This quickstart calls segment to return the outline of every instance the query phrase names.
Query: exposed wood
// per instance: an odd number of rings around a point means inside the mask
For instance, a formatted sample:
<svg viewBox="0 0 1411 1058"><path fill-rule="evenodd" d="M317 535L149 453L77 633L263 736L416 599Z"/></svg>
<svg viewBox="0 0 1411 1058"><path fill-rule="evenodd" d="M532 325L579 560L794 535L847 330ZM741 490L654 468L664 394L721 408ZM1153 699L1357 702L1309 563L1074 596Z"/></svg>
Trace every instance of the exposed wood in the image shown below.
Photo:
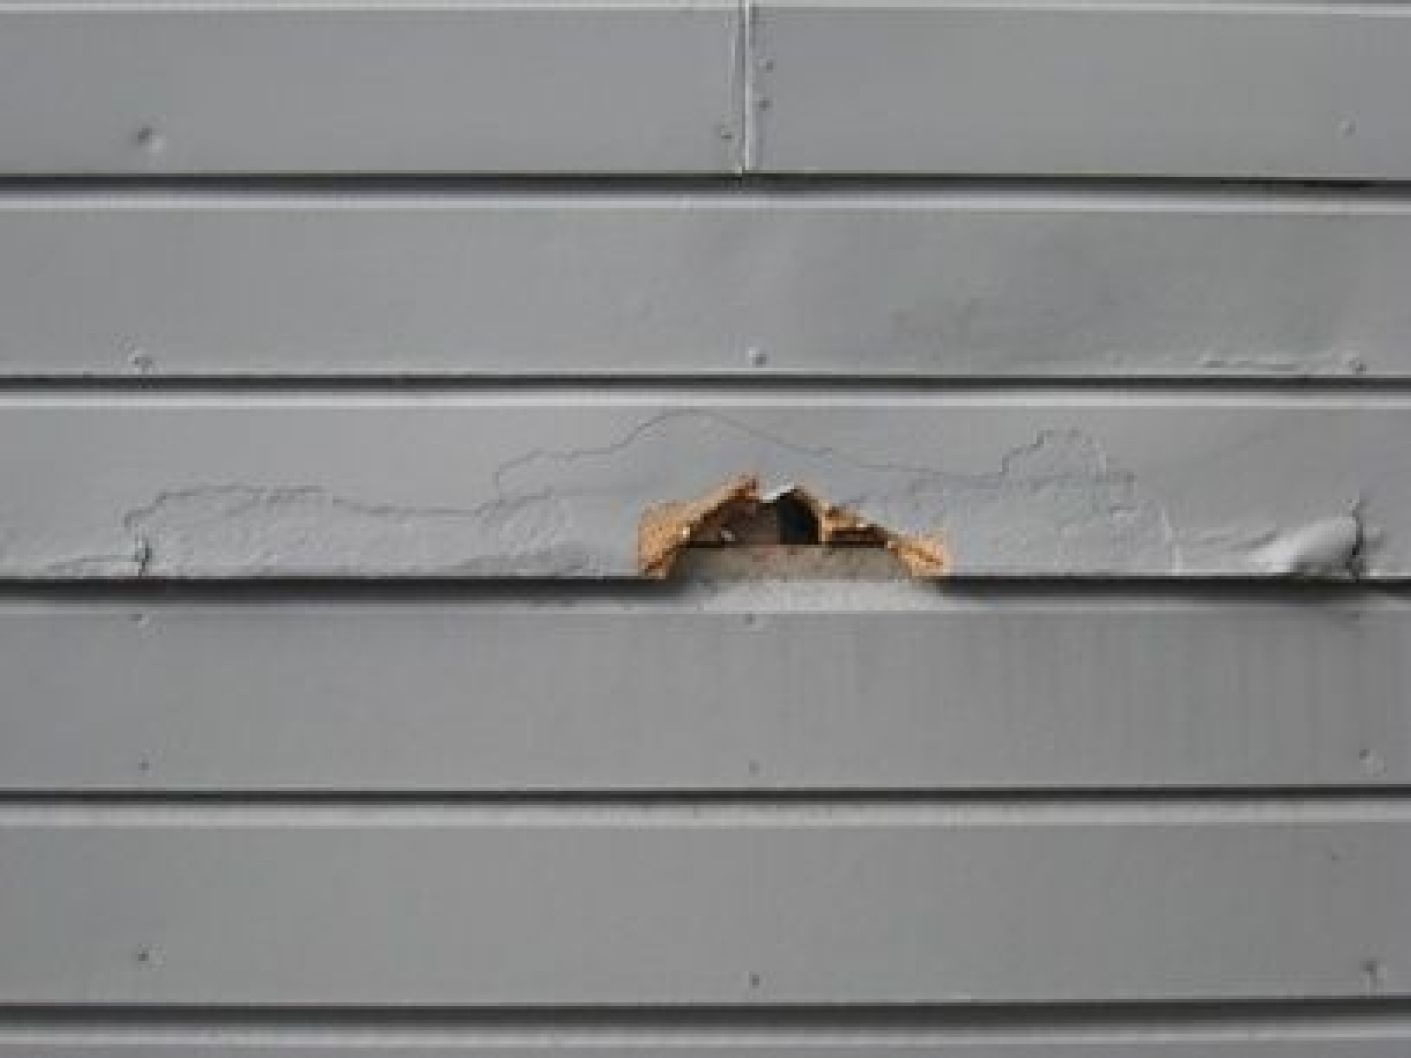
<svg viewBox="0 0 1411 1058"><path fill-rule="evenodd" d="M0 196L0 376L628 376L1118 378L1411 377L1411 309L1403 286L1411 267L1411 211L1404 197L1367 194L964 189L946 191L534 192L524 184L516 191L330 194L241 192L17 193Z"/></svg>
<svg viewBox="0 0 1411 1058"><path fill-rule="evenodd" d="M1085 175L1405 180L1411 177L1411 113L1401 104L1411 90L1411 10L1399 3L1335 3L953 2L949 0L761 0L753 6L752 53L755 166L767 171Z"/></svg>
<svg viewBox="0 0 1411 1058"><path fill-rule="evenodd" d="M1067 790L1082 789L1405 787L1411 783L1411 616L1406 603L1302 593L1244 600L1229 592L1161 600L1092 592L998 598L898 583L755 585L596 597L567 592L377 602L370 599L233 601L11 602L0 608L0 668L6 678L0 789L15 791L500 791Z"/></svg>
<svg viewBox="0 0 1411 1058"><path fill-rule="evenodd" d="M43 0L0 7L0 173L215 174L349 172L730 172L739 163L736 0L455 0L446 3L344 2L76 3Z"/></svg>
<svg viewBox="0 0 1411 1058"><path fill-rule="evenodd" d="M1275 806L1228 812L1199 803L1124 809L1105 805L1061 811L1024 806L872 806L613 808L221 806L99 808L87 805L11 807L0 822L0 928L9 954L0 963L0 1002L12 1004L527 1005L671 1005L1166 1000L1406 995L1411 977L1411 919L1404 912L1411 871L1411 824L1402 811L1343 803L1330 813Z"/></svg>

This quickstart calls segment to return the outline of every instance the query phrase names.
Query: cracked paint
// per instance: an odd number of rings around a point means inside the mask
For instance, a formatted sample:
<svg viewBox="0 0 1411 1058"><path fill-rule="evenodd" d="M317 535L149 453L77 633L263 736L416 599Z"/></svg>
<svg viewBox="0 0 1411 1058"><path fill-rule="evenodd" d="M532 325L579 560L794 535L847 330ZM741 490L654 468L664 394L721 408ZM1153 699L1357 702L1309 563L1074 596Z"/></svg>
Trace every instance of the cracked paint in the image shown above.
<svg viewBox="0 0 1411 1058"><path fill-rule="evenodd" d="M216 567L243 574L294 570L354 576L371 571L434 575L574 575L589 568L586 550L565 540L567 514L548 497L495 500L470 510L451 507L412 507L354 501L312 486L266 488L224 484L163 492L153 502L126 515L123 526L134 538L134 575L181 575L188 570Z"/></svg>
<svg viewBox="0 0 1411 1058"><path fill-rule="evenodd" d="M534 450L506 460L491 475L492 498L468 507L413 507L347 498L315 486L209 485L167 490L122 518L133 549L125 556L77 557L64 563L71 568L114 563L128 576L250 575L605 576L640 575L636 519L646 497L700 495L728 474L727 465L756 467L762 490L778 490L800 480L818 483L842 510L859 511L899 539L934 540L945 526L946 568L992 570L1053 568L1077 574L1171 563L1170 536L1162 509L1139 495L1132 473L1110 466L1095 439L1075 431L1041 432L1033 442L1006 453L996 471L969 473L861 458L831 445L811 445L719 413L688 408L650 416L616 440L598 447ZM664 454L697 453L689 467Z"/></svg>
<svg viewBox="0 0 1411 1058"><path fill-rule="evenodd" d="M503 465L495 477L502 492L570 494L594 520L612 518L604 505L639 494L664 497L703 496L741 467L751 467L765 491L777 491L797 481L809 481L839 506L866 513L867 518L899 535L944 537L953 572L1052 569L1066 573L1088 574L1144 567L1172 568L1175 553L1165 513L1155 501L1141 495L1133 473L1110 464L1097 440L1076 430L1042 431L1029 443L1005 453L997 470L966 473L925 465L869 460L832 445L810 445L719 413L691 409L670 411L645 420L618 440L599 447L528 453ZM688 466L636 454L657 451L698 453Z"/></svg>

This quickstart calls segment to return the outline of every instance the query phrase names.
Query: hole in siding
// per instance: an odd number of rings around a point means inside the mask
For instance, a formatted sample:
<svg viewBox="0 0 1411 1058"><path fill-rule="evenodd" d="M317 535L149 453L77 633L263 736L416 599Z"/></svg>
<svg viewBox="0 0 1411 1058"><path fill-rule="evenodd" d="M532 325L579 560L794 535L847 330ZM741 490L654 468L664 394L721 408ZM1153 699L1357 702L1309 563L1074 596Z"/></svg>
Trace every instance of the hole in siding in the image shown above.
<svg viewBox="0 0 1411 1058"><path fill-rule="evenodd" d="M882 579L899 576L936 577L946 574L949 561L940 539L930 536L897 533L875 524L854 510L831 504L802 486L791 486L769 496L762 494L757 476L742 476L690 500L665 502L648 508L639 520L637 550L639 574L662 579L686 565L692 571L739 577L813 576Z"/></svg>

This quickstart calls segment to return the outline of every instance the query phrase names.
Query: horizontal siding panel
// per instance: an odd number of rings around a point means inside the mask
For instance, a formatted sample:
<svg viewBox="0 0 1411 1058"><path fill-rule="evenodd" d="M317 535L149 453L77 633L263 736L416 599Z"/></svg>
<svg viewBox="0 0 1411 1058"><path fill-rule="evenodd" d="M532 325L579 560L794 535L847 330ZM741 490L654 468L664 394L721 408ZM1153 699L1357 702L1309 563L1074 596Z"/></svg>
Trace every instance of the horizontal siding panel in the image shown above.
<svg viewBox="0 0 1411 1058"><path fill-rule="evenodd" d="M319 194L25 193L0 197L0 374L14 376L398 376L693 376L1166 377L1411 376L1411 316L1401 278L1411 273L1411 212L1402 198L1312 194L971 191L568 193L507 193L503 189L470 194L370 192L353 197Z"/></svg>
<svg viewBox="0 0 1411 1058"><path fill-rule="evenodd" d="M1111 597L952 599L923 588L798 584L790 591L751 586L622 601L554 599L373 602L249 602L9 603L0 610L0 670L6 674L5 736L0 741L0 788L16 791L720 791L1385 786L1411 785L1411 609L1353 598L1244 602L1234 597L1148 603Z"/></svg>
<svg viewBox="0 0 1411 1058"><path fill-rule="evenodd" d="M361 172L726 172L735 169L739 140L735 77L738 29L735 0L534 0L512 3L478 0L418 4L337 2L73 3L54 1L0 6L0 172L15 174L169 174Z"/></svg>
<svg viewBox="0 0 1411 1058"><path fill-rule="evenodd" d="M928 0L758 0L752 36L753 108L758 119L754 165L764 171L1025 174L1404 180L1411 176L1411 116L1400 102L1411 89L1411 12L1399 3L1065 3Z"/></svg>
<svg viewBox="0 0 1411 1058"><path fill-rule="evenodd" d="M619 1033L581 1040L568 1039L552 1020L539 1032L518 1037L498 1032L473 1042L426 1042L415 1038L405 1043L376 1043L352 1033L311 1032L317 1039L302 1043L299 1033L268 1034L237 1030L229 1034L236 1042L225 1042L226 1034L217 1032L158 1035L132 1031L121 1034L88 1034L89 1042L63 1042L74 1033L26 1034L14 1043L0 1039L0 1055L45 1058L105 1058L109 1055L195 1055L205 1058L546 1058L557 1055L646 1054L669 1058L907 1058L923 1056L979 1058L1115 1058L1131 1054L1141 1058L1404 1058L1411 1041L1411 1032L1392 1030L1364 1036L1355 1029L1330 1028L1307 1040L1275 1027L1227 1030L1214 1037L1172 1029L1068 1038L1062 1029L1043 1038L989 1038L964 1032L900 1042L868 1042L862 1032L844 1030L818 1039L800 1039L797 1032L778 1034L793 1038L778 1043L768 1037L751 1040L747 1031L689 1043L657 1033L639 1039Z"/></svg>
<svg viewBox="0 0 1411 1058"><path fill-rule="evenodd" d="M1411 439L1411 407L1403 396L1216 393L1112 395L1055 391L914 393L793 389L788 392L531 389L467 392L126 394L12 393L0 406L0 574L20 578L310 576L610 577L639 574L638 534L643 515L664 502L696 499L741 474L760 474L765 489L798 482L899 532L935 535L945 544L953 573L980 576L1305 576L1399 578L1411 571L1411 465L1402 457Z"/></svg>
<svg viewBox="0 0 1411 1058"><path fill-rule="evenodd" d="M1030 809L993 809L989 818L880 811L857 814L822 804L770 813L731 808L619 817L610 808L540 820L491 807L474 820L408 806L380 818L367 808L99 812L88 806L8 812L0 831L0 925L8 955L0 963L0 1002L13 1004L524 1005L672 1005L1165 1000L1405 995L1411 976L1411 920L1403 913L1411 872L1411 824L1372 805L1320 819L1272 811L1240 819L1206 811L1026 817Z"/></svg>

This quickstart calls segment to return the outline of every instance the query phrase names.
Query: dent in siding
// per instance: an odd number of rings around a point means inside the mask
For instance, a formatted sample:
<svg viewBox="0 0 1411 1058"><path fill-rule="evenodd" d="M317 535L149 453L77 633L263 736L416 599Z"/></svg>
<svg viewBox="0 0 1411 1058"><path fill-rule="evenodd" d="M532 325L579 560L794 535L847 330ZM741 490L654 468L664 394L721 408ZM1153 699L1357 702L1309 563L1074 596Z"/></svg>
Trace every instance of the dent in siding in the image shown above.
<svg viewBox="0 0 1411 1058"><path fill-rule="evenodd" d="M1357 577L1362 572L1367 536L1360 511L1358 507L1351 513L1323 519L1280 533L1274 533L1254 550L1255 563L1266 573L1289 576Z"/></svg>
<svg viewBox="0 0 1411 1058"><path fill-rule="evenodd" d="M1351 505L1345 512L1291 526L1234 526L1190 535L1181 542L1186 564L1202 570L1217 570L1277 577L1345 579L1362 577L1378 535L1367 526L1360 501Z"/></svg>
<svg viewBox="0 0 1411 1058"><path fill-rule="evenodd" d="M639 561L638 518L651 505L700 494L747 468L761 496L803 481L898 539L945 539L949 573L1066 575L1179 573L1186 568L1174 542L1200 555L1199 569L1271 575L1357 575L1368 543L1360 514L1343 514L1303 527L1274 529L1258 535L1174 534L1162 505L1144 493L1133 471L1111 463L1097 438L1075 429L1040 431L1030 442L1007 451L995 469L968 472L925 463L890 462L797 438L788 417L754 420L691 407L653 414L610 443L592 447L532 450L504 461L467 506L404 506L341 496L321 486L203 485L166 490L122 518L120 538L86 553L57 556L44 570L50 576L418 575L423 576L626 576L654 572Z"/></svg>

